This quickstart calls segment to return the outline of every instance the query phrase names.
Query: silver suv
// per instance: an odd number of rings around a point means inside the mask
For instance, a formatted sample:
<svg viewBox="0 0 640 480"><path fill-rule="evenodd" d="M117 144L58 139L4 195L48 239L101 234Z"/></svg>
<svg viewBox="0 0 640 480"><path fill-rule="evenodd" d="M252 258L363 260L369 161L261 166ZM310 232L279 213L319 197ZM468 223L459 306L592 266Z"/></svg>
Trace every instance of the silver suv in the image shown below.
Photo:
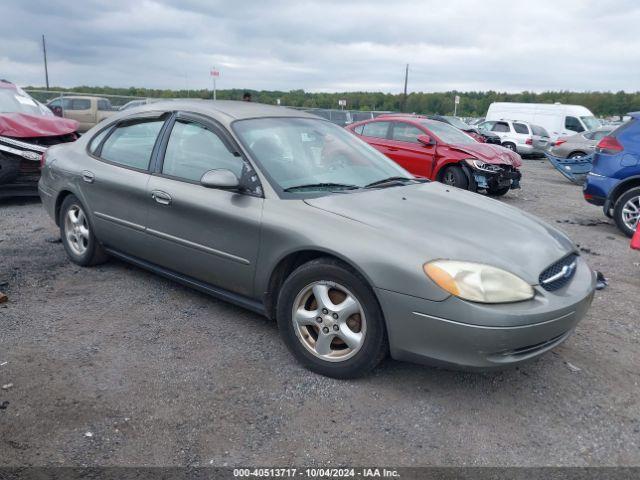
<svg viewBox="0 0 640 480"><path fill-rule="evenodd" d="M495 121L485 121L478 125L479 128L493 132L500 137L502 146L510 149L522 155L541 155L545 153L551 144L549 135L546 130L542 127L521 121L513 120L501 120Z"/></svg>

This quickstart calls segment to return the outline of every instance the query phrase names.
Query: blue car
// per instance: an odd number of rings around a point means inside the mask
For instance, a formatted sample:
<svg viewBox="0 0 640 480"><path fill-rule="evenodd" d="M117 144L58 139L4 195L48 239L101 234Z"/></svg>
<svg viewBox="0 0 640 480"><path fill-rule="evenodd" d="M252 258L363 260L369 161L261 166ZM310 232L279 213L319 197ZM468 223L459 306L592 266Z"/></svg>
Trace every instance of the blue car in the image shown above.
<svg viewBox="0 0 640 480"><path fill-rule="evenodd" d="M617 128L597 144L593 160L593 166L586 179L583 190L585 200L592 204L602 206L606 216L614 219L617 225L627 236L631 237L635 231L640 217L640 112L632 112L630 120Z"/></svg>

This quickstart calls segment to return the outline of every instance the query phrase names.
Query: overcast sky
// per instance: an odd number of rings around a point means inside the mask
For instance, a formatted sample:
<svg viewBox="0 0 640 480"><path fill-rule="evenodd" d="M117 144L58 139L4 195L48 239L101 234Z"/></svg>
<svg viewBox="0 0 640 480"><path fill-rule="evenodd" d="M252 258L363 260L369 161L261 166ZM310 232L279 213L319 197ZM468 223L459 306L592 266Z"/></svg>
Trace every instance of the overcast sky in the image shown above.
<svg viewBox="0 0 640 480"><path fill-rule="evenodd" d="M214 64L221 72L218 88L325 91L401 91L405 64L410 63L409 91L482 90L516 91L573 90L640 90L640 2L636 0L538 0L534 1L500 0L395 1L353 0L330 1L282 0L275 1L153 0L74 0L69 2L46 0L2 0L2 29L0 33L0 75L21 85L44 85L41 44L41 34L47 37L50 83L59 86L98 85L164 88L210 88L209 71Z"/></svg>

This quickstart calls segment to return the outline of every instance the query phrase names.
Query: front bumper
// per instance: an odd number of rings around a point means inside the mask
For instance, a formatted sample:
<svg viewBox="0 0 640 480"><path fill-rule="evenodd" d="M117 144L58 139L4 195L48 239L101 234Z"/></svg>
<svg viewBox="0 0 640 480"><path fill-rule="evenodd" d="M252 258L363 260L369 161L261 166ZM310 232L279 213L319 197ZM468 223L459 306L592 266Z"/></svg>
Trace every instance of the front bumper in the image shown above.
<svg viewBox="0 0 640 480"><path fill-rule="evenodd" d="M497 190L508 187L512 189L516 189L520 188L521 173L517 169L510 170L504 169L498 172L491 172L474 168L469 168L477 187L481 189Z"/></svg>
<svg viewBox="0 0 640 480"><path fill-rule="evenodd" d="M468 302L452 296L441 302L435 302L390 291L378 289L377 293L385 315L392 358L420 363L458 368L467 370L500 368L530 360L557 346L569 337L578 322L583 318L591 303L596 285L596 275L581 259L574 277L569 284L555 292L548 292L536 287L536 297L528 301L509 304L488 305Z"/></svg>

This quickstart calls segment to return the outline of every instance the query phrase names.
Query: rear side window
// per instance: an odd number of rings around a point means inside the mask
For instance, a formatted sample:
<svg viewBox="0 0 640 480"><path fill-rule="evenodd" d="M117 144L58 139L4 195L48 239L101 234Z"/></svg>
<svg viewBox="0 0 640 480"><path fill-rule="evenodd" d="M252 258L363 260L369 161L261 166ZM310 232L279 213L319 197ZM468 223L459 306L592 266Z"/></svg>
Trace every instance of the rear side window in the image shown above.
<svg viewBox="0 0 640 480"><path fill-rule="evenodd" d="M549 135L547 131L542 127L535 125L531 125L531 129L533 134L536 135L543 137L549 137Z"/></svg>
<svg viewBox="0 0 640 480"><path fill-rule="evenodd" d="M116 127L103 144L100 154L100 157L106 160L122 166L144 170L148 169L150 158L159 132L164 122L163 120L149 120L129 123Z"/></svg>
<svg viewBox="0 0 640 480"><path fill-rule="evenodd" d="M365 124L362 135L369 137L378 138L387 138L387 134L390 122L373 122Z"/></svg>
<svg viewBox="0 0 640 480"><path fill-rule="evenodd" d="M110 128L106 128L99 133L92 139L89 147L89 151L93 154L96 154L98 148L100 144L110 130Z"/></svg>
<svg viewBox="0 0 640 480"><path fill-rule="evenodd" d="M241 177L243 165L242 159L229 151L224 143L218 135L200 124L179 119L174 125L167 146L162 169L163 174L191 181L199 181L205 172L215 169L228 169L235 173L237 177Z"/></svg>
<svg viewBox="0 0 640 480"><path fill-rule="evenodd" d="M529 130L527 126L527 125L520 123L515 123L514 121L513 125L515 132L519 134L529 134Z"/></svg>
<svg viewBox="0 0 640 480"><path fill-rule="evenodd" d="M496 122L492 129L492 131L497 132L510 132L510 129L508 123L504 122Z"/></svg>
<svg viewBox="0 0 640 480"><path fill-rule="evenodd" d="M401 122L394 122L392 134L392 139L398 141L415 143L419 143L417 137L425 133L418 128L409 124Z"/></svg>
<svg viewBox="0 0 640 480"><path fill-rule="evenodd" d="M98 110L103 111L110 111L111 109L111 105L109 101L105 99L101 99L97 101L97 106Z"/></svg>
<svg viewBox="0 0 640 480"><path fill-rule="evenodd" d="M576 117L568 116L566 117L565 118L565 128L568 130L574 131L578 133L582 133L585 129L580 122Z"/></svg>

